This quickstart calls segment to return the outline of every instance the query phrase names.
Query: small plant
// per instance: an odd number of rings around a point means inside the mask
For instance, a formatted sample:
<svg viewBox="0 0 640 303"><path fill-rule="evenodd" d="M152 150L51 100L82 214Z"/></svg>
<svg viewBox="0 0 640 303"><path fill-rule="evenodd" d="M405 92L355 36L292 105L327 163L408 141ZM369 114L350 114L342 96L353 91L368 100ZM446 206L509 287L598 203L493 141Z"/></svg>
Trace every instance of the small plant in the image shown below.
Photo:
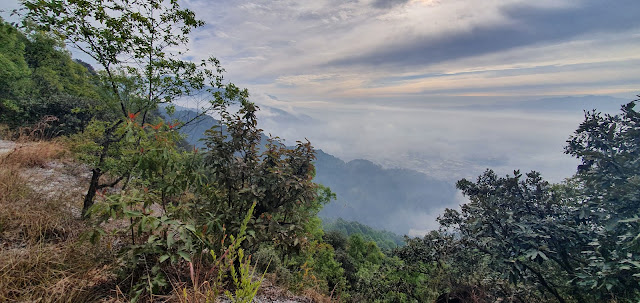
<svg viewBox="0 0 640 303"><path fill-rule="evenodd" d="M228 250L227 265L230 271L231 278L235 288L235 292L225 291L225 295L234 303L250 303L256 295L266 273L266 268L259 281L253 281L255 274L255 267L251 267L251 256L245 259L245 255L244 251L240 246L242 242L246 237L246 229L257 203L254 202L247 215L243 221L239 233L236 238L232 235L230 236L231 244ZM238 269L236 269L236 260L237 258Z"/></svg>
<svg viewBox="0 0 640 303"><path fill-rule="evenodd" d="M179 300L181 303L210 302L216 302L222 292L224 293L227 298L233 302L250 302L254 299L267 271L265 271L260 280L254 282L255 271L255 267L251 265L251 257L245 258L244 250L240 247L245 237L246 227L250 220L255 206L254 204L243 220L240 233L235 237L231 234L228 238L224 235L222 241L223 247L219 256L213 251L209 251L209 255L213 258L213 262L207 270L203 270L203 260L201 259L193 262L189 262L189 269L192 289L186 287L184 282L172 282L175 293L179 293ZM229 273L234 287L234 292L229 291L222 291L229 277ZM227 239L231 240L227 247L224 244Z"/></svg>

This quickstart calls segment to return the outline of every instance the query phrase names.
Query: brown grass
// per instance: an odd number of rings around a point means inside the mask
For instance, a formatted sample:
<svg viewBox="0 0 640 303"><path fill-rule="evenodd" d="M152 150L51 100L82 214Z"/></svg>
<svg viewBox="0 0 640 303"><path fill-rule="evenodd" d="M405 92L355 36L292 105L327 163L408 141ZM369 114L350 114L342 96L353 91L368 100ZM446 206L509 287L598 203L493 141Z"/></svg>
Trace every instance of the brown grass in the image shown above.
<svg viewBox="0 0 640 303"><path fill-rule="evenodd" d="M33 142L18 144L14 150L3 156L0 163L6 166L29 167L46 167L47 164L53 160L61 158L66 153L66 149L62 143L57 141L40 141L36 142Z"/></svg>
<svg viewBox="0 0 640 303"><path fill-rule="evenodd" d="M8 140L9 139L12 137L12 132L10 128L6 125L4 124L0 124L0 139Z"/></svg>
<svg viewBox="0 0 640 303"><path fill-rule="evenodd" d="M74 218L63 196L46 197L31 190L16 165L0 165L0 302L88 302L95 301L110 294L113 277L110 268L102 265L106 260L103 247L96 247L80 241L80 234L88 227L78 218Z"/></svg>
<svg viewBox="0 0 640 303"><path fill-rule="evenodd" d="M96 266L93 259L83 250L79 250L69 243L62 243L55 245L42 244L19 249L6 250L1 253L0 268L0 301L7 302L13 301L30 302L90 302L109 295L109 290L113 284L109 282L113 275L108 267Z"/></svg>

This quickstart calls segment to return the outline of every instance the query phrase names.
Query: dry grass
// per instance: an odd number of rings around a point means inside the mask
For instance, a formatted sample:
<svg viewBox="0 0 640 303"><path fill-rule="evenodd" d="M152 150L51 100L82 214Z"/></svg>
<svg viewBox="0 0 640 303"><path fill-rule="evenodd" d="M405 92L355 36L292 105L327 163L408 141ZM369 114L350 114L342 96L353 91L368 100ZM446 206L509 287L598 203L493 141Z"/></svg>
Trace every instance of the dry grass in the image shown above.
<svg viewBox="0 0 640 303"><path fill-rule="evenodd" d="M109 295L112 284L113 275L108 267L96 266L95 261L84 249L78 249L69 243L62 243L54 245L41 243L21 249L4 250L0 255L0 301L7 302L13 301L28 302L92 302Z"/></svg>
<svg viewBox="0 0 640 303"><path fill-rule="evenodd" d="M6 125L4 124L0 124L0 139L8 140L8 139L12 137L12 132L10 128Z"/></svg>
<svg viewBox="0 0 640 303"><path fill-rule="evenodd" d="M50 161L61 158L66 153L66 149L62 143L55 141L37 141L39 142L34 142L19 144L14 150L3 156L2 160L0 160L0 163L6 166L29 167L45 167Z"/></svg>
<svg viewBox="0 0 640 303"><path fill-rule="evenodd" d="M30 189L28 181L20 175L23 170L20 166L30 162L22 162L26 157L9 158L9 165L0 165L0 302L91 302L107 296L113 288L111 269L105 266L104 248L93 246L80 240L80 234L88 228L80 219L73 216L64 195L45 196ZM57 153L44 152L48 155L57 154L60 149L50 144L37 143L32 146L48 147Z"/></svg>

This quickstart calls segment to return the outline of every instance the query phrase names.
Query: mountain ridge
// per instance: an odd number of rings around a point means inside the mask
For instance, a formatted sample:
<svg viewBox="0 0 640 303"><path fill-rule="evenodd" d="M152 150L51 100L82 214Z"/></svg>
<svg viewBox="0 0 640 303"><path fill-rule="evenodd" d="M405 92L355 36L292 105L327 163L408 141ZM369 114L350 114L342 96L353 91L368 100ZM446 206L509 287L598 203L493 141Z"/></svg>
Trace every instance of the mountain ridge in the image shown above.
<svg viewBox="0 0 640 303"><path fill-rule="evenodd" d="M426 174L414 170L402 168L385 168L367 159L354 159L347 162L320 149L316 149L316 171L315 182L328 186L337 195L337 199L325 205L318 215L322 218L334 220L339 218L349 221L356 221L374 228L386 230L399 234L407 234L413 229L424 229L425 222L420 221L441 207L454 205L456 191L453 184L430 177ZM219 122L211 116L205 115L194 124L185 126L181 130L186 136L186 142L202 149L205 145L201 140L204 136L204 131ZM169 116L161 109L163 116L186 122L197 115L197 111L177 106L175 113ZM265 145L267 136L263 134L261 145Z"/></svg>

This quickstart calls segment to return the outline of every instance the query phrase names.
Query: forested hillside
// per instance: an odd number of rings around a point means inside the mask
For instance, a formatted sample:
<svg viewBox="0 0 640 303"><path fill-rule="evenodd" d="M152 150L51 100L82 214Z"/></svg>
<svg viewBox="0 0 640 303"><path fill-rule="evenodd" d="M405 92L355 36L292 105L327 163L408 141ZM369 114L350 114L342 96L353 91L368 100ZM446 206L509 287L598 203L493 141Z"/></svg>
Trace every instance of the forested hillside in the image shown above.
<svg viewBox="0 0 640 303"><path fill-rule="evenodd" d="M368 226L355 221L346 221L339 218L332 220L323 219L323 228L325 232L338 232L347 236L356 235L361 235L364 240L375 242L379 248L389 253L393 249L405 244L403 237L388 231L374 229Z"/></svg>
<svg viewBox="0 0 640 303"><path fill-rule="evenodd" d="M400 234L408 234L409 230L415 226L413 220L420 215L425 215L433 213L439 208L455 203L455 188L447 182L433 179L422 173L406 169L385 169L369 161L360 159L345 162L318 149L316 153L316 181L329 187L339 196L334 203L327 204L320 212L320 216L333 219L340 218L357 221L376 228L388 230Z"/></svg>
<svg viewBox="0 0 640 303"><path fill-rule="evenodd" d="M366 160L343 161L317 150L307 140L290 147L276 138L265 140L249 92L224 78L222 65L214 56L195 63L182 56L182 49L189 45L191 31L205 24L177 1L70 1L26 0L20 26L0 20L0 129L2 140L0 151L0 302L250 302L254 300L314 302L637 302L640 296L640 113L631 99L614 115L589 112L567 141L565 152L581 161L574 176L558 185L547 182L536 172L521 172L500 176L489 169L475 180L459 179L456 186L470 201L457 209L446 209L437 219L438 227L422 237L405 239L406 244L389 250L398 238L352 222L336 221L323 228L319 213L344 214L378 227L400 230L407 228L394 219L398 207L411 214L425 206L452 198L454 190L419 173L403 170L386 170ZM174 102L196 95L208 99L203 111L221 117L218 125L204 130L203 148L188 148L180 131L191 124L158 115L159 107L174 112ZM73 45L96 61L94 66L72 60L66 45ZM342 193L348 207L332 209L333 191ZM265 285L293 292L296 296L265 291Z"/></svg>
<svg viewBox="0 0 640 303"><path fill-rule="evenodd" d="M336 194L336 198L323 207L319 214L320 217L332 220L339 218L356 221L380 229L389 230L401 235L408 234L411 228L416 228L416 220L422 216L431 215L438 209L455 203L455 195L456 191L453 185L446 182L434 179L422 173L406 169L385 169L367 160L359 159L346 162L321 150L315 150L315 173L314 181L330 188ZM185 108L177 107L176 112L169 116L165 114L167 118L185 122L197 118L195 122L179 130L186 135L187 142L200 148L204 147L204 132L220 122L207 115L198 115L197 111ZM262 146L267 144L267 136L263 134L261 140Z"/></svg>
<svg viewBox="0 0 640 303"><path fill-rule="evenodd" d="M0 25L0 38L4 42L0 46L0 62L2 66L0 81L0 122L12 128L34 124L47 115L54 116L57 120L51 122L53 127L47 131L57 134L64 135L82 131L92 118L111 119L107 104L97 101L100 97L99 83L94 80L95 71L83 62L73 60L61 41L46 33L29 29L21 31L3 21Z"/></svg>

